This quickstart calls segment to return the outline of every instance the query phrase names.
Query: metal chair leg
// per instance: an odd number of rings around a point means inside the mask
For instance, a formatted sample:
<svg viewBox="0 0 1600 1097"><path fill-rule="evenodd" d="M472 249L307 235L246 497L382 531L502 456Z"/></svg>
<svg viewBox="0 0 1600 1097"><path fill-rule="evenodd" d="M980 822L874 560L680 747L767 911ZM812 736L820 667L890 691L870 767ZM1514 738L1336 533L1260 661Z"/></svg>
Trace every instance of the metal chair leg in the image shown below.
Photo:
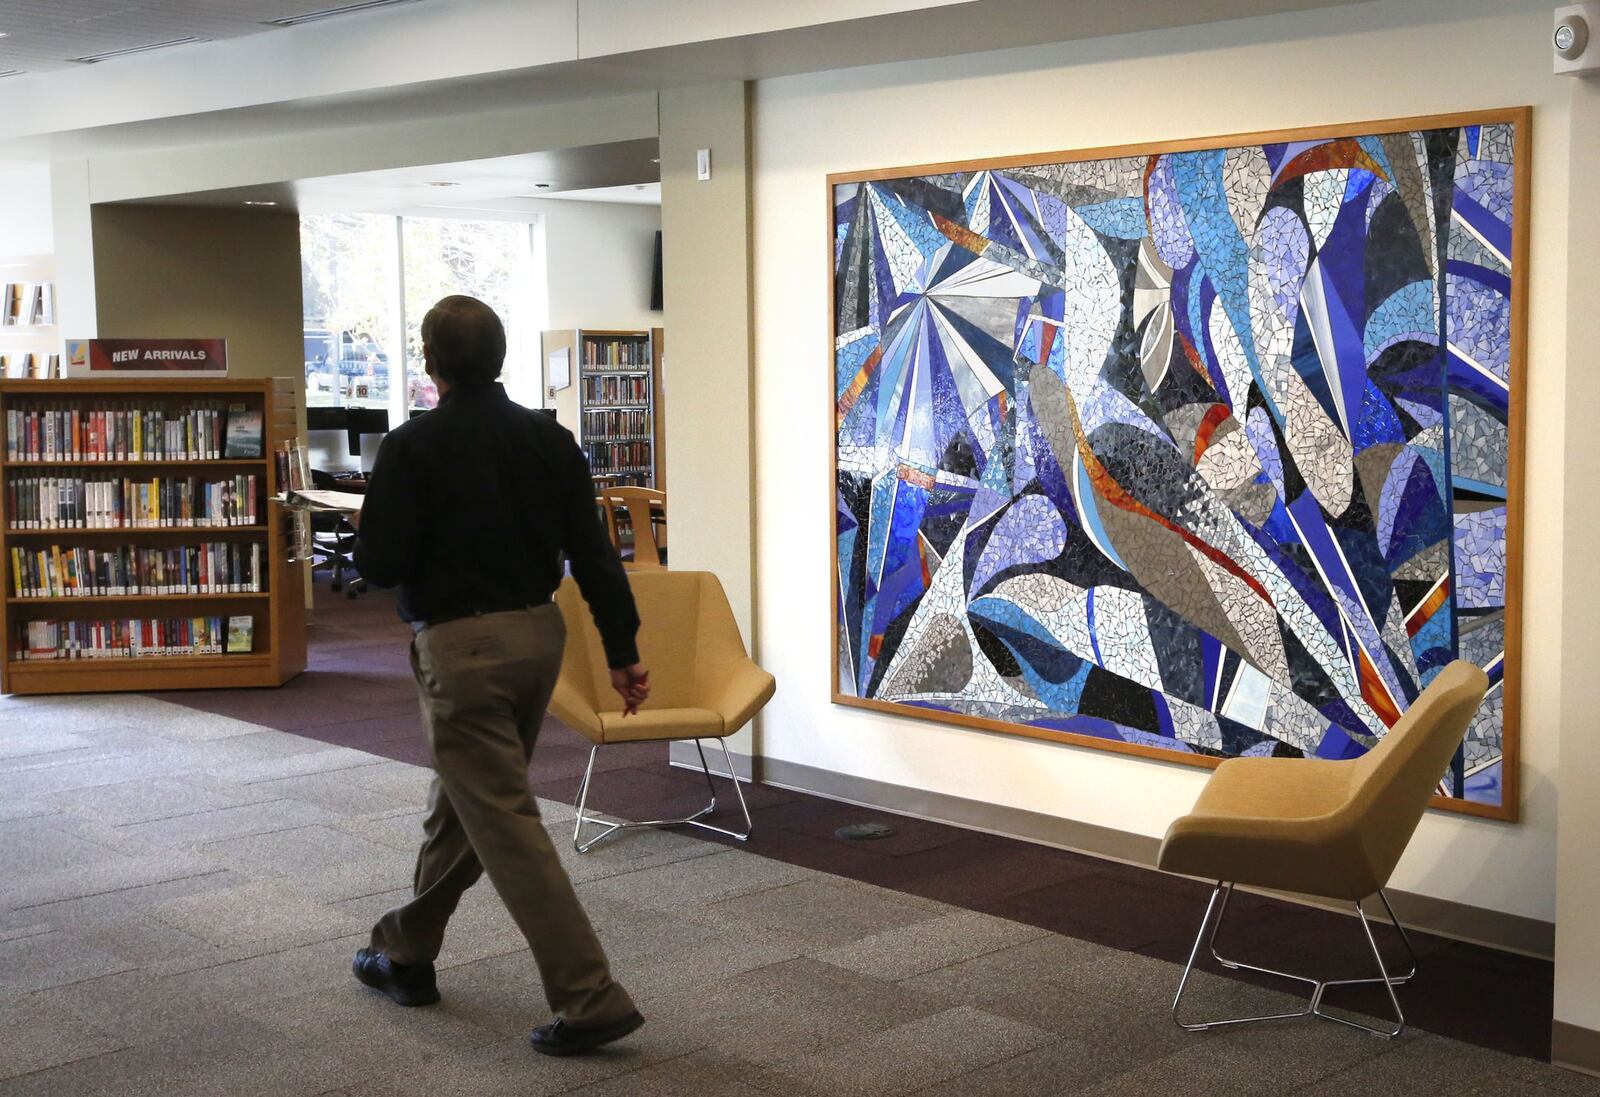
<svg viewBox="0 0 1600 1097"><path fill-rule="evenodd" d="M742 841L748 840L753 828L753 822L725 740L719 739L727 769L726 777L732 782L744 823L742 832L721 827L701 820L717 808L716 790L701 740L694 739L710 794L710 800L706 806L690 815L679 818L607 823L588 814L586 810L588 794L592 780L598 745L593 746L580 787L575 819L573 841L575 850L580 853L587 852L597 844L621 830L639 828L666 828L678 826L693 826ZM599 825L602 829L586 841L583 836L586 825Z"/></svg>
<svg viewBox="0 0 1600 1097"><path fill-rule="evenodd" d="M1412 968L1404 974L1391 976L1383 960L1369 921L1358 901L1355 908L1380 973L1379 977L1339 980L1320 980L1225 958L1217 950L1216 941L1233 889L1232 883L1219 881L1213 891L1183 972L1171 1011L1173 1022L1188 1031L1199 1031L1230 1026L1314 1017L1354 1027L1386 1039L1398 1036L1404 1027L1404 1016L1394 989L1414 977L1417 969L1415 951L1381 888L1378 894L1410 958ZM1268 1015L1225 1018L1198 1022L1186 1022L1180 1018L1180 1006L1203 943L1216 961L1229 970L1244 970L1302 983L1313 989L1306 1009ZM1384 983L1395 1014L1393 1027L1378 1028L1329 1013L1323 1009L1323 997L1329 987Z"/></svg>

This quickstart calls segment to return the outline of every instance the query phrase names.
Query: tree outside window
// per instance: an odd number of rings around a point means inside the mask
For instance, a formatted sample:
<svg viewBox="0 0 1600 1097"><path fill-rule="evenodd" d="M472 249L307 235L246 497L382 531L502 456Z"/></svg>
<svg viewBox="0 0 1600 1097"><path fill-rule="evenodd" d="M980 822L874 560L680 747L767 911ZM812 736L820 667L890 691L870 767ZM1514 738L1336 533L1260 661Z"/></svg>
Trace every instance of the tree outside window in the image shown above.
<svg viewBox="0 0 1600 1097"><path fill-rule="evenodd" d="M435 301L450 294L467 294L487 302L506 322L508 338L507 380L531 360L528 347L535 344L543 313L534 300L532 229L526 221L486 221L343 214L302 216L301 240L307 406L388 407L392 419L437 405L438 392L425 373L420 334L421 319Z"/></svg>

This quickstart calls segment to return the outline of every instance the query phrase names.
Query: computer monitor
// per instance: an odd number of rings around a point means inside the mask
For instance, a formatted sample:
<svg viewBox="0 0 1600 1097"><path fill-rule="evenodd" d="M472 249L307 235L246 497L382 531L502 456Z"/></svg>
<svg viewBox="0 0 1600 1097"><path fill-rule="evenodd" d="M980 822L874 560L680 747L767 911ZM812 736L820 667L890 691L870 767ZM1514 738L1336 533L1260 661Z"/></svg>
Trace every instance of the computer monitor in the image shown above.
<svg viewBox="0 0 1600 1097"><path fill-rule="evenodd" d="M362 469L370 469L375 461L377 451L389 429L389 418L387 408L347 408L347 429L350 455L359 459Z"/></svg>
<svg viewBox="0 0 1600 1097"><path fill-rule="evenodd" d="M370 469L376 457L376 452L389 428L388 410L383 408L337 407L313 407L307 409L308 442L314 466L321 468L334 469L346 467L342 459L345 455L358 459L359 468Z"/></svg>
<svg viewBox="0 0 1600 1097"><path fill-rule="evenodd" d="M307 430L313 431L347 430L347 409L340 407L307 407Z"/></svg>

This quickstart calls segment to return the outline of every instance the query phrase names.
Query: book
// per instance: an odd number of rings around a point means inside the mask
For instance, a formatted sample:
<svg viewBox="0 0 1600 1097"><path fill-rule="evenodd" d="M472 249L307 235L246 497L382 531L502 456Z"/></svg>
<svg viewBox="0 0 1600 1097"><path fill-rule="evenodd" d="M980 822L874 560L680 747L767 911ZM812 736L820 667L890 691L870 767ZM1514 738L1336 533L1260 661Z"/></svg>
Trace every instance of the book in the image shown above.
<svg viewBox="0 0 1600 1097"><path fill-rule="evenodd" d="M243 404L229 404L227 411L227 421L223 456L228 459L243 458L260 458L263 454L263 413L258 409L249 409Z"/></svg>
<svg viewBox="0 0 1600 1097"><path fill-rule="evenodd" d="M227 619L226 654L249 654L253 649L253 617L246 615L241 616L231 616Z"/></svg>

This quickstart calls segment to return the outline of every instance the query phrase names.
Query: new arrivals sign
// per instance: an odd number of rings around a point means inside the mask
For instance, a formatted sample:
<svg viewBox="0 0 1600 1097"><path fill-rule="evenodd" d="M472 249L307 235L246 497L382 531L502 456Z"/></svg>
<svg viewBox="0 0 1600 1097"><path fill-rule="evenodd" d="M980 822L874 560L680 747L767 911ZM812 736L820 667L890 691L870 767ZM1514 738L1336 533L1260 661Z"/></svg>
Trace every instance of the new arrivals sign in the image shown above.
<svg viewBox="0 0 1600 1097"><path fill-rule="evenodd" d="M67 377L82 377L111 375L161 377L184 376L205 376L220 377L226 375L226 341L221 339L90 339L67 341Z"/></svg>

